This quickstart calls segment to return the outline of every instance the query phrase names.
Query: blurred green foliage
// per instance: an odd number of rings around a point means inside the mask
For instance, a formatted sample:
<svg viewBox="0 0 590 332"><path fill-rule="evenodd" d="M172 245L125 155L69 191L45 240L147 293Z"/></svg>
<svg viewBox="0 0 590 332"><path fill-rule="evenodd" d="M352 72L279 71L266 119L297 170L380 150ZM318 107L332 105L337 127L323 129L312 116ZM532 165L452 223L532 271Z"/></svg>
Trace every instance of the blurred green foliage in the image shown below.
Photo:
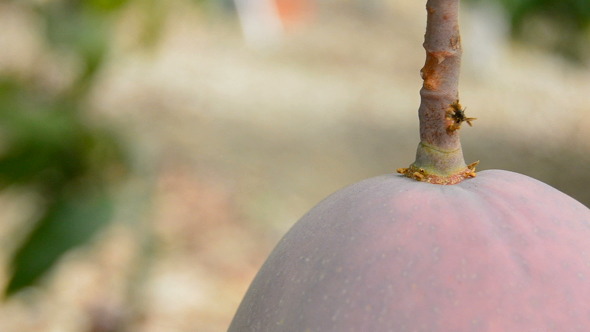
<svg viewBox="0 0 590 332"><path fill-rule="evenodd" d="M27 236L18 244L10 260L10 274L8 284L4 291L6 295L12 295L38 282L55 264L68 251L85 243L112 218L114 194L117 184L124 180L130 169L126 150L115 131L88 119L85 102L108 53L111 24L115 13L126 4L127 0L101 0L81 1L26 2L18 4L37 16L43 24L38 33L44 37L50 52L65 52L74 56L81 64L78 73L67 87L57 92L42 88L33 80L9 74L0 75L0 135L2 142L0 149L0 190L17 186L33 192L42 199L32 209L38 211L31 222Z"/></svg>
<svg viewBox="0 0 590 332"><path fill-rule="evenodd" d="M520 40L557 53L573 61L580 62L588 56L590 39L590 0L466 0L472 3L486 3L500 6L505 12L509 21L512 36Z"/></svg>

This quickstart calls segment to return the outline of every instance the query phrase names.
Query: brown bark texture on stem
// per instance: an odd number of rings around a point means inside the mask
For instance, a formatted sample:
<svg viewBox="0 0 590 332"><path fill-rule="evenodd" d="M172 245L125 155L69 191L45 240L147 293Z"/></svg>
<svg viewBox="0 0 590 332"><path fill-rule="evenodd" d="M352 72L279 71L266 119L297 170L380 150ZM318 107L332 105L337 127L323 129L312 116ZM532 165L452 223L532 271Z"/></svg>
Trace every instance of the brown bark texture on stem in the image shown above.
<svg viewBox="0 0 590 332"><path fill-rule="evenodd" d="M458 19L459 7L460 0L428 0L426 5L427 13L427 25L424 46L426 53L426 59L425 64L420 73L423 79L423 85L420 92L421 102L419 110L420 130L420 143L417 150L416 161L408 168L400 168L398 172L420 181L441 184L453 184L475 176L475 163L467 166L464 161L459 136L459 129L462 122L467 120L470 125L473 118L466 118L462 107L459 102L458 88L462 50Z"/></svg>

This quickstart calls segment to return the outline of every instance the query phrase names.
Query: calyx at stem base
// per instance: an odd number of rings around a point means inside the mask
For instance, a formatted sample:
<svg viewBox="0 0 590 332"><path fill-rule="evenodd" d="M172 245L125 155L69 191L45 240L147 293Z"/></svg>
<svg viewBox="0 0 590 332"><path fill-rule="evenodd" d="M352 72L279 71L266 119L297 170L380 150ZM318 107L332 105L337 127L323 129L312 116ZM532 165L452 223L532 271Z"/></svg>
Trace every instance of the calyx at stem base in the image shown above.
<svg viewBox="0 0 590 332"><path fill-rule="evenodd" d="M475 169L479 162L477 161L465 166L461 149L447 151L436 148L425 143L421 142L418 147L417 152L416 161L407 168L398 168L397 172L415 180L434 184L449 185L458 183L466 179L476 177Z"/></svg>

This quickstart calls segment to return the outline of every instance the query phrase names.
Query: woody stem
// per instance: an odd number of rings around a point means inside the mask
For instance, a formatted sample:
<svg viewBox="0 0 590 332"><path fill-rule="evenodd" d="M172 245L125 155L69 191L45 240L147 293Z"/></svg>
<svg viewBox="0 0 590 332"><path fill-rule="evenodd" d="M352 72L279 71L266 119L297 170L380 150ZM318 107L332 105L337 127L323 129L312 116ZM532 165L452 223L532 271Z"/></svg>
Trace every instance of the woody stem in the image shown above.
<svg viewBox="0 0 590 332"><path fill-rule="evenodd" d="M462 51L458 20L459 0L428 0L426 5L427 13L427 25L424 44L423 45L426 51L426 62L420 73L424 82L420 92L421 102L419 109L420 135L421 140L413 166L424 169L430 173L441 176L449 176L466 168L462 152L458 130L449 130L455 121L447 115L449 111L458 100L458 86Z"/></svg>

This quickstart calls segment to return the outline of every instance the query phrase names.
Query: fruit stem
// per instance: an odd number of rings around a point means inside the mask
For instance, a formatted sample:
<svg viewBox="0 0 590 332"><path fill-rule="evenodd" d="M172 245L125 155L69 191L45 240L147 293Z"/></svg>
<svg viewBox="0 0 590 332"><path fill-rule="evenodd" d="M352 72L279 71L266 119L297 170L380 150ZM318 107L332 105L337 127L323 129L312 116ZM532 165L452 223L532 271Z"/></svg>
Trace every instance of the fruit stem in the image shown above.
<svg viewBox="0 0 590 332"><path fill-rule="evenodd" d="M426 52L426 59L425 64L420 73L423 80L423 85L420 91L421 99L419 110L420 132L420 143L418 147L415 162L408 168L399 169L398 172L416 180L440 184L453 184L475 176L474 168L476 164L466 165L463 156L459 135L460 124L466 120L470 125L473 118L465 118L464 111L459 102L458 88L462 50L458 19L459 7L460 0L428 0L426 5L427 13L427 24L424 45Z"/></svg>

